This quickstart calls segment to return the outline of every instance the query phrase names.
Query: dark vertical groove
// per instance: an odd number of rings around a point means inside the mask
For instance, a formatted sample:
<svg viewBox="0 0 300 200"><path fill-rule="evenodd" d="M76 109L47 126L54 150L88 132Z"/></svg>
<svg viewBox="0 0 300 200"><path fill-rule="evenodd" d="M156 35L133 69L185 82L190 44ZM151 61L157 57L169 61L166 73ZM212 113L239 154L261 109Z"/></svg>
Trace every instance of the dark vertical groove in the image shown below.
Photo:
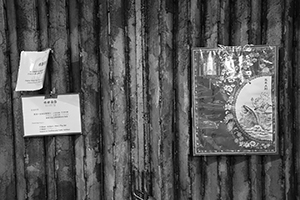
<svg viewBox="0 0 300 200"><path fill-rule="evenodd" d="M152 162L153 164L152 157L152 147L151 143L152 139L152 135L150 134L151 130L150 124L151 122L150 118L151 116L151 107L150 102L151 98L150 89L150 78L149 80L150 75L149 54L150 45L149 44L150 33L149 26L149 18L153 16L149 16L150 1L144 0L143 0L144 2L145 28L145 74L144 72L145 78L145 101L147 113L147 126L146 130L147 134L147 143L149 159L148 162L149 167L148 169L149 177L148 179L149 183L148 188L149 186L149 195L152 196L154 195L154 191L153 189L154 185L153 182L154 176L152 170Z"/></svg>
<svg viewBox="0 0 300 200"><path fill-rule="evenodd" d="M67 92L69 93L73 91L74 90L73 86L74 80L73 74L74 74L71 61L71 49L70 22L70 12L68 2L70 1L66 1L65 5L66 15L66 21L67 41L67 47L68 67L67 76L68 82ZM76 200L77 196L76 187L76 170L75 143L75 137L69 136L68 140L71 141L71 145L72 151L71 149L72 154L71 154L73 157L71 161L72 162L72 166L71 170L72 170L71 180L73 184L73 196ZM40 0L36 0L38 1Z"/></svg>
<svg viewBox="0 0 300 200"><path fill-rule="evenodd" d="M104 183L105 185L104 178L104 159L103 138L103 121L101 120L103 115L102 104L103 106L103 101L101 93L102 83L99 79L99 83L98 88L99 89L98 96L98 108L99 126L98 131L99 129L99 149L100 159L100 167L99 171L100 175L99 176L100 182L100 186L99 191L100 189L100 194L99 198L100 200L104 200L105 199L104 190ZM95 30L96 34L95 39L97 43L98 44L99 44L98 48L95 49L98 58L98 69L99 73L98 78L100 79L101 77L101 56L100 43L101 45L100 38L101 32L100 11L99 6L100 8L100 0L94 0L95 4L95 8L94 6L96 16L95 19L96 20L95 25Z"/></svg>
<svg viewBox="0 0 300 200"><path fill-rule="evenodd" d="M37 23L36 26L36 30L38 35L38 39L37 39L38 41L37 50L40 50L41 44L40 38L41 40L40 31L41 33L40 25L39 10L38 3L39 5L38 0L35 0L35 11L37 16L36 23Z"/></svg>
<svg viewBox="0 0 300 200"><path fill-rule="evenodd" d="M200 29L201 28L200 32L201 36L199 41L196 42L199 44L195 44L196 48L197 46L204 47L205 45L205 31L206 27L205 24L207 13L206 6L207 8L208 1L204 0L200 0L201 11L200 15L201 19L201 25ZM192 105L191 103L190 105Z"/></svg>
<svg viewBox="0 0 300 200"><path fill-rule="evenodd" d="M163 5L164 0L155 0L153 1L158 1L158 4L159 8L157 12L158 12L158 37L159 43L158 45L160 49L160 53L157 58L158 58L158 68L157 66L158 74L158 80L159 94L158 92L159 97L159 101L158 105L159 105L158 111L159 123L159 131L161 131L157 134L160 134L161 138L159 146L160 151L158 151L158 162L160 163L161 171L160 183L162 188L160 188L160 197L158 198L163 198L165 195L165 188L163 184L162 183L164 172L164 168L162 159L164 143L163 137L161 112L162 102L162 64L163 44L163 28L162 23L164 15L163 14L163 8L162 3Z"/></svg>
<svg viewBox="0 0 300 200"><path fill-rule="evenodd" d="M267 26L268 28L267 16L268 4L267 0L262 0L261 13L262 13L261 18L262 18L261 21L261 40L262 44L266 44L267 40Z"/></svg>
<svg viewBox="0 0 300 200"><path fill-rule="evenodd" d="M188 163L188 177L189 182L188 195L189 199L192 198L192 183L190 165L191 167L191 162L192 158L191 157L193 150L191 141L193 137L192 134L192 127L190 126L186 129L188 129L189 139L188 137L189 143L187 155L188 157L187 161ZM188 1L187 8L187 25L186 23L187 29L187 33L189 33L187 36L187 44L189 48L190 51L189 56L190 58L188 62L187 63L190 67L191 69L192 63L192 55L191 50L193 46L192 42L191 33L190 35L192 28L190 16L191 18L192 14L191 7L191 3L192 2ZM187 77L187 87L189 91L189 105L192 105L191 92L191 74L190 70L188 70ZM191 110L190 108L188 115L188 121L191 125L192 121L192 117ZM200 8L200 11L202 8L201 2L198 1L197 3ZM200 22L203 18L204 17L200 17ZM201 11L201 15L203 12ZM176 115L179 115L179 111L178 114ZM203 24L202 23L202 22L199 23ZM178 91L177 91L178 93L180 92Z"/></svg>
<svg viewBox="0 0 300 200"><path fill-rule="evenodd" d="M267 2L268 1L262 0L261 13L261 44L266 44L267 40L267 6L268 6ZM266 191L265 184L266 186L265 178L266 178L265 174L266 170L265 171L266 156L262 156L261 159L261 164L262 168L261 173L261 183L262 199L265 199L266 197Z"/></svg>
<svg viewBox="0 0 300 200"><path fill-rule="evenodd" d="M129 51L129 45L128 24L128 19L130 15L129 13L130 5L130 1L127 1L123 2L122 0L123 5L122 7L124 8L122 13L123 17L124 33L124 37L125 67L125 72L124 85L126 101L125 103L126 109L126 124L125 128L127 133L126 132L127 142L129 143L128 147L129 157L130 164L129 162L129 185L130 195L132 194L133 188L133 183L135 182L133 174L132 175L133 169L132 150L131 148L133 144L131 132L132 131L133 121L131 118L131 100L130 98L131 94L130 85L131 81L130 72L130 66L129 62L130 58Z"/></svg>
<svg viewBox="0 0 300 200"><path fill-rule="evenodd" d="M80 36L81 24L80 20L82 16L81 10L80 0L73 0L77 3L74 4L76 5L70 6L75 3L71 2L69 5L70 12L69 10L69 22L76 21L72 23L70 23L70 29L69 34L71 34L73 27L74 29L76 25L78 29L77 42L78 47L77 48L78 52L80 55L80 41L81 37ZM78 61L75 60L74 63L72 60L72 55L71 57L70 61L71 63L71 69L70 76L72 76L72 80L73 86L74 87L70 88L70 92L75 92L80 93L81 91L81 77L82 65L80 56L79 54L78 56ZM71 44L70 51L71 56L72 54L72 44ZM71 35L70 38L70 43L72 43ZM71 19L74 17L76 17L76 20ZM76 8L76 11L72 10L74 11L70 10ZM77 16L73 16L73 15L77 15Z"/></svg>
<svg viewBox="0 0 300 200"><path fill-rule="evenodd" d="M153 192L152 188L153 188L152 182L153 178L151 171L151 159L150 130L150 106L149 101L150 97L149 90L149 64L148 59L149 61L148 54L148 39L149 35L148 30L148 17L149 19L148 12L148 1L146 0L141 0L142 9L141 12L143 20L142 21L142 29L144 33L143 37L144 36L142 44L143 51L142 55L144 59L143 66L143 93L144 115L144 120L145 124L144 129L145 136L144 143L145 144L144 149L146 157L144 161L144 165L146 169L146 172L144 180L146 184L143 188L147 191L148 195L153 196Z"/></svg>
<svg viewBox="0 0 300 200"><path fill-rule="evenodd" d="M125 67L124 88L126 113L125 114L125 121L126 139L124 139L127 143L127 147L128 147L127 151L129 152L129 156L128 163L129 167L128 178L126 174L123 176L128 179L127 183L129 183L129 187L128 185L129 191L128 193L130 197L131 196L132 186L132 178L131 169L132 165L131 158L131 151L132 137L131 132L132 128L131 119L131 102L130 98L131 94L130 86L130 82L131 78L130 75L129 56L130 58L129 51L129 45L128 26L128 22L129 10L128 12L129 6L129 1L121 1L122 7L123 22L122 23L124 31L123 33L124 41L124 51L125 55L124 57Z"/></svg>
<svg viewBox="0 0 300 200"><path fill-rule="evenodd" d="M293 44L294 34L293 30L294 28L294 13L295 9L293 9L295 4L293 0L285 1L284 8L284 13L283 22L284 26L283 37L283 41L285 49L284 58L284 62L287 69L287 76L288 80L287 87L287 98L289 102L284 102L288 104L290 102L290 106L286 105L290 108L288 112L293 116L290 117L294 120L296 115L291 109L297 108L297 104L295 102L295 97L293 89L294 82L293 80L293 76L296 72L294 62L295 51L293 51L294 43ZM285 174L285 196L288 200L295 197L295 178L294 174L296 174L295 167L294 157L295 153L294 151L295 149L293 141L295 141L295 137L292 133L295 129L295 122L287 119L290 116L285 115L288 125L292 125L291 126L287 134L285 134L285 150L283 160L284 158L284 169L283 173Z"/></svg>
<svg viewBox="0 0 300 200"><path fill-rule="evenodd" d="M104 173L105 175L104 164L104 139L103 122L102 117L103 119L103 98L102 91L103 86L102 85L102 81L99 81L99 92L98 96L99 100L99 109L98 107L99 112L98 117L99 117L99 121L100 129L99 127L100 134L99 132L100 142L99 147L100 155L102 159L100 159L100 185L100 199L105 199L105 179ZM101 36L101 28L100 9L100 0L96 0L97 2L97 10L98 10L97 14L98 18L96 26L97 28L97 35ZM101 42L100 37L97 37L97 40L99 44L98 49L98 54L99 60L98 58L99 73L101 73L102 72L101 67L102 69L101 60L101 51L100 46ZM101 78L101 74L99 74L99 78Z"/></svg>
<svg viewBox="0 0 300 200"><path fill-rule="evenodd" d="M201 23L202 21L201 26L201 30L200 32L202 40L198 41L198 44L195 46L199 46L200 44L200 47L207 47L206 34L206 23L208 12L207 8L210 3L210 2L203 0L201 0L202 5L201 10L202 11L201 16L202 18Z"/></svg>
<svg viewBox="0 0 300 200"><path fill-rule="evenodd" d="M261 163L261 169L262 167L261 172L261 178L260 182L261 181L260 185L261 187L261 192L262 190L261 195L262 200L264 197L265 199L265 170L264 166L265 160L265 156L261 156L261 161L260 165Z"/></svg>
<svg viewBox="0 0 300 200"><path fill-rule="evenodd" d="M218 188L220 188L218 194L218 199L221 199L222 198L221 194L222 196L221 189L221 184L222 182L220 174L221 169L220 168L220 163L223 156L216 156L217 162L218 163L217 166L217 174L218 172L217 178L218 184ZM219 44L219 39L218 42ZM218 28L219 30L219 27Z"/></svg>
<svg viewBox="0 0 300 200"><path fill-rule="evenodd" d="M193 44L192 34L193 25L192 27L192 22L190 18L192 14L191 13L191 3L189 0L188 9L188 13L189 11L188 18L188 31L187 31L189 34L187 38L188 46L189 44L189 49L192 50L193 47L202 46L199 44ZM189 139L189 152L192 156L193 154L193 139L192 134ZM191 87L192 83L191 79L192 77L191 73L189 73L187 79L188 77L188 87L190 91L191 91ZM191 92L189 94L189 105L193 105L192 102L192 92ZM190 59L188 64L192 70L192 59ZM205 17L201 17L201 25L205 24L204 20L202 19ZM189 133L193 134L191 125L189 128ZM192 114L190 114L189 119L191 123L192 121ZM190 157L189 162L194 158L192 157ZM191 50L190 56L191 58L192 56L192 51ZM202 16L204 16L203 13L204 12L201 12ZM202 38L201 36L204 34L201 34L200 38ZM201 1L201 3L202 3L204 4L205 3ZM201 8L203 7L201 4ZM187 71L192 71L190 70L189 70ZM180 9L179 7L178 9Z"/></svg>
<svg viewBox="0 0 300 200"><path fill-rule="evenodd" d="M100 169L101 177L101 187L100 189L101 199L105 199L105 148L104 123L103 118L104 114L103 104L104 106L104 101L103 97L104 97L103 83L100 79L99 84L99 102L99 112L100 130L100 154L102 159L100 159L101 161ZM98 61L99 71L101 74L103 68L102 64L101 55L102 54L101 47L102 42L101 41L101 28L103 28L102 22L101 15L104 12L100 9L101 7L101 0L99 0L98 3L98 27L99 31L98 32L100 37L97 37L99 41L99 45L98 49L99 53L99 57ZM102 79L102 75L100 74L98 78Z"/></svg>
<svg viewBox="0 0 300 200"><path fill-rule="evenodd" d="M248 200L252 200L253 199L252 190L252 184L253 186L252 182L251 167L252 167L251 162L251 157L247 158L247 172L248 176L249 188L250 192L249 190ZM254 167L256 167L255 165Z"/></svg>
<svg viewBox="0 0 300 200"><path fill-rule="evenodd" d="M65 4L66 12L66 23L67 21L66 27L68 40L67 43L67 49L69 60L68 66L69 64L68 71L69 88L68 92L74 92L75 89L77 85L75 83L74 78L75 80L74 76L76 72L73 68L72 65L73 65L72 60L72 55L71 57L72 52L71 45L71 35L70 37L71 29L71 22L70 17L71 13L68 1L66 1L66 6ZM75 142L74 138L72 138L73 144L75 144ZM75 146L73 150L74 156L75 154ZM76 181L76 179L74 176L74 180ZM75 172L75 169L74 170Z"/></svg>
<svg viewBox="0 0 300 200"><path fill-rule="evenodd" d="M177 93L176 86L177 81L178 81L176 77L178 71L177 67L178 67L176 56L178 46L177 45L177 39L176 35L178 28L177 29L178 19L178 0L172 0L172 14L173 12L172 21L172 29L173 27L172 34L172 49L173 47L172 55L173 69L172 96L173 103L172 110L172 131L174 135L172 143L172 155L173 153L172 163L174 167L173 170L173 177L174 191L174 195L173 193L174 198L179 199L180 197L180 192L179 171L179 158L178 149L179 145L178 138L178 130L176 126L177 122L177 101L176 97Z"/></svg>
<svg viewBox="0 0 300 200"><path fill-rule="evenodd" d="M48 1L42 0L46 3L42 4L40 0L37 0L38 4L39 10L43 8L40 7L45 6L45 8L44 8L46 12L47 25L43 28L46 28L47 32L47 34L43 36L45 36L46 42L44 43L41 41L40 44L39 48L43 50L49 47L49 25L49 10ZM51 90L51 84L50 69L49 69L51 65L49 63L52 52L49 53L48 63L46 69L44 84L44 86L41 91L41 93L45 94L49 94ZM42 32L42 26L41 24L43 23L41 19L40 13L43 14L40 10L38 13L38 17L39 16L37 20L40 22L38 22L39 28ZM44 139L44 148L46 152L46 139ZM43 35L39 34L39 40L41 40L42 40ZM45 170L47 165L45 158ZM46 175L47 177L47 172Z"/></svg>
<svg viewBox="0 0 300 200"><path fill-rule="evenodd" d="M262 0L261 0L260 5L261 3L260 8L260 34L259 32L260 36L258 40L258 44L263 44L263 21L264 17L263 19L264 11L263 13L264 9L263 11L264 6L264 2L266 1Z"/></svg>
<svg viewBox="0 0 300 200"><path fill-rule="evenodd" d="M7 99L9 98L8 102L9 106L7 107L8 113L8 121L12 122L8 125L11 125L10 129L12 136L12 156L13 167L12 172L13 170L13 176L12 176L14 180L11 180L15 183L13 183L14 191L7 191L13 193L5 194L7 197L11 197L17 199L17 175L16 170L17 172L16 161L16 141L14 125L13 109L14 111L13 102L13 92L9 89L12 88L12 78L10 75L12 74L11 65L11 52L9 36L10 35L9 30L9 22L7 4L5 0L3 1L4 19L5 33L4 37L5 37L6 44L5 46L6 50L5 52L7 57L6 76L6 83L8 84L6 87L8 93L7 95Z"/></svg>
<svg viewBox="0 0 300 200"><path fill-rule="evenodd" d="M144 155L145 157L143 162L145 168L142 176L143 184L143 190L147 195L151 196L152 194L152 183L150 159L150 136L149 134L150 128L149 113L148 94L149 86L148 82L148 78L149 70L147 66L148 61L147 52L147 11L148 5L146 0L141 0L141 13L142 19L141 23L142 35L141 39L142 39L141 45L142 51L142 67L143 95L143 120L144 124L143 128L144 136Z"/></svg>
<svg viewBox="0 0 300 200"><path fill-rule="evenodd" d="M300 21L300 16L298 12L300 8L300 3L298 0L294 0L293 9L294 7L293 19L294 19L293 40L293 50L294 48L293 63L294 70L293 77L293 88L295 92L294 106L293 104L291 108L297 108L295 109L294 118L295 120L293 124L294 124L294 131L292 132L297 133L294 137L294 142L299 144L300 139L299 128L299 116L299 108L297 104L298 103L299 103L299 71L300 73L299 63L300 59L299 58L299 49L300 39L299 35L300 25L299 27ZM293 154L294 165L296 174L295 179L295 199L300 199L300 172L299 174L300 166L300 165L299 145L295 145L294 151Z"/></svg>
<svg viewBox="0 0 300 200"><path fill-rule="evenodd" d="M178 62L176 58L176 54L178 50L177 39L177 34L178 30L177 25L179 24L178 15L179 11L178 13L179 7L178 9L179 4L177 0L173 0L173 30L173 39L172 43L173 47L172 58L174 67L173 70L173 99L173 119L172 128L174 133L173 152L173 157L174 175L173 173L174 181L174 197L178 199L180 198L180 194L179 169L179 162L180 162L178 153L179 145L179 139L178 141L179 136L177 126L176 127L177 121L177 115L178 111L176 106L178 102L176 97L178 91L176 87L177 81L178 66Z"/></svg>
<svg viewBox="0 0 300 200"><path fill-rule="evenodd" d="M68 64L67 71L67 92L69 92L71 91L73 79L72 74L72 68L70 67L71 63L71 59L70 42L70 30L69 15L70 13L68 8L69 8L68 4L68 0L66 0L65 4L66 20L66 37L67 43L66 41L67 47L67 57L68 61L67 66ZM73 148L73 152L74 150L74 144L72 144ZM75 178L73 175L73 182ZM74 169L73 170L74 172Z"/></svg>
<svg viewBox="0 0 300 200"><path fill-rule="evenodd" d="M248 28L247 33L248 37L247 38L248 40L246 44L250 44L251 43L251 39L250 39L252 34L251 31L252 30L251 23L251 18L252 8L252 4L251 0L247 0L247 6L248 4L247 8L248 8L247 12L249 12L247 26ZM250 158L251 157L247 158L247 162L249 165L250 161ZM250 179L250 173L249 175L249 181ZM251 190L251 188L249 189ZM251 193L251 191L249 192Z"/></svg>
<svg viewBox="0 0 300 200"><path fill-rule="evenodd" d="M230 183L228 184L232 187L229 188L229 195L230 199L233 199L233 186L232 188L233 183L232 178L231 179L233 173L233 169L232 165L233 161L232 162L233 156L229 156L228 159L228 166L229 170L228 173L230 177L229 179Z"/></svg>
<svg viewBox="0 0 300 200"><path fill-rule="evenodd" d="M76 62L76 65L72 67L73 76L74 84L76 81L76 85L73 88L74 93L75 91L80 93L81 91L82 83L81 85L81 81L82 65L81 58L78 54L78 65ZM77 12L78 16L77 17L77 24L76 24L78 28L78 37L77 39L78 49L80 55L80 45L81 45L80 36L81 24L80 20L82 17L82 11L80 3L80 0L75 0L76 2L76 7L78 11ZM69 28L72 29L72 27ZM75 12L74 14L76 14ZM72 64L73 66L73 63Z"/></svg>
<svg viewBox="0 0 300 200"><path fill-rule="evenodd" d="M230 9L229 20L230 18L229 23L229 38L228 45L232 45L234 44L234 40L233 36L234 36L233 32L234 28L233 25L234 27L234 21L236 21L235 16L236 18L235 13L235 2L237 1L233 0L229 0L230 7L229 11ZM231 158L233 157L229 158L229 159L233 159ZM236 43L235 45L237 45Z"/></svg>
<svg viewBox="0 0 300 200"><path fill-rule="evenodd" d="M205 32L206 28L205 24L207 13L206 6L207 8L208 1L202 0L200 0L201 11L200 15L201 19L201 28L200 32L201 36L200 35L200 40L196 42L195 47L200 46L200 47L204 47L206 42L205 36ZM205 196L205 187L207 179L206 166L206 157L201 156L198 163L200 164L200 169L201 185L199 186L201 198ZM191 83L192 79L192 74L190 70L189 69L189 73L188 77ZM191 97L194 95L190 91L190 100L190 105L192 105L193 98ZM192 126L190 126L190 133L194 134L192 130ZM190 144L193 144L193 139L191 136L191 140ZM190 114L190 121L192 121L192 117ZM193 61L191 59L190 66L191 66ZM190 145L191 147L191 153L192 151L192 146L194 145ZM192 91L192 88L190 86L190 90L191 91ZM189 41L192 42L192 39Z"/></svg>
<svg viewBox="0 0 300 200"><path fill-rule="evenodd" d="M229 34L228 32L229 36L228 37L227 45L232 45L232 41L231 38L233 30L233 21L235 21L234 11L233 10L232 11L235 0L229 0L229 8L230 6L229 12L230 10L229 15L228 30ZM231 157L229 159L231 162ZM231 167L230 165L229 167Z"/></svg>
<svg viewBox="0 0 300 200"><path fill-rule="evenodd" d="M109 106L111 107L110 111L114 112L113 99L112 100L113 96L112 94L113 90L112 86L114 83L113 77L112 60L112 47L111 24L112 20L111 19L111 4L110 0L106 0L107 21L107 31L108 55L108 61L109 67L108 65L109 71L109 86L108 86L110 90L110 101ZM114 128L115 124L114 120L111 117L110 121L110 125L114 127L112 128L113 140L113 148L112 146L113 164L114 178L114 182L112 194L112 198L115 199L116 191L116 171L115 158L116 160L115 152L115 147L116 133ZM113 116L113 113L111 113L110 112L111 116Z"/></svg>

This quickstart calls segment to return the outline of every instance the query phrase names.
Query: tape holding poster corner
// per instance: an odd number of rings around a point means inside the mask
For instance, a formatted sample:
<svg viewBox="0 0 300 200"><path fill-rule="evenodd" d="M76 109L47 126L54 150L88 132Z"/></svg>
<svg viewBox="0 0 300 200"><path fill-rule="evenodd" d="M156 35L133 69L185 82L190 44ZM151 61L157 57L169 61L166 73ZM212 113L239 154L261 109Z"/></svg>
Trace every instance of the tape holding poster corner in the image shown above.
<svg viewBox="0 0 300 200"><path fill-rule="evenodd" d="M34 91L39 90L43 88L44 79L49 56L51 49L47 49L44 51L23 51L21 52L19 69L18 73L18 77L15 91Z"/></svg>

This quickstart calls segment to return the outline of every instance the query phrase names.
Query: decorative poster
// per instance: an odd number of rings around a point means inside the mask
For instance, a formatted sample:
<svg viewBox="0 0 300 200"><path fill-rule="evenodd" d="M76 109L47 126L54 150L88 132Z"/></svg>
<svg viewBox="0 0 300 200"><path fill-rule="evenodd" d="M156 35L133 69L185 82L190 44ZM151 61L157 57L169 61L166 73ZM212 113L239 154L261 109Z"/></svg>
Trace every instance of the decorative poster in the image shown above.
<svg viewBox="0 0 300 200"><path fill-rule="evenodd" d="M276 46L248 46L221 46L215 49L199 48L193 49L192 85L193 121L193 155L239 154L272 154L277 153L277 90L277 57L278 51Z"/></svg>

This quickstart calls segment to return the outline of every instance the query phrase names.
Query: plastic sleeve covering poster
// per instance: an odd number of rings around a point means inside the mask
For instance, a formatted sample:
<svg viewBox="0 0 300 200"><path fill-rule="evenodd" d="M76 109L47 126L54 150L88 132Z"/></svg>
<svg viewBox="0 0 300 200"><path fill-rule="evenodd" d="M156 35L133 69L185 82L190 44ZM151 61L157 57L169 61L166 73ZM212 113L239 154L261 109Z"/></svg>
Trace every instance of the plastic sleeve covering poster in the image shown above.
<svg viewBox="0 0 300 200"><path fill-rule="evenodd" d="M278 51L276 46L252 46L248 45L243 47L239 46L234 46L230 47L224 46L214 49L197 48L193 49L192 95L193 111L193 147L194 155L240 154L272 154L277 153L277 100L277 57Z"/></svg>
<svg viewBox="0 0 300 200"><path fill-rule="evenodd" d="M23 127L24 125L24 137L31 136L59 135L70 134L81 134L81 122L80 103L79 94L63 94L53 98L47 98L44 96L32 96L22 97Z"/></svg>
<svg viewBox="0 0 300 200"><path fill-rule="evenodd" d="M20 63L18 73L17 83L16 87L16 91L34 91L39 90L43 88L44 79L49 55L51 49L47 49L44 51L22 51L21 54Z"/></svg>

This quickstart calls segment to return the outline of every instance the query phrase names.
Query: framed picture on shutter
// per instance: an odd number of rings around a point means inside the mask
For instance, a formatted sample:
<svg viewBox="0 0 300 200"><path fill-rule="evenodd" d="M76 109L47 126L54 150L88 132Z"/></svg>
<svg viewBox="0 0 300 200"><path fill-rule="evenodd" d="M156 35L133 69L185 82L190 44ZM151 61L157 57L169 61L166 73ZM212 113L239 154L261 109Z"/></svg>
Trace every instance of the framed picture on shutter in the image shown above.
<svg viewBox="0 0 300 200"><path fill-rule="evenodd" d="M218 48L192 48L192 123L193 145L193 152L194 156L203 155L242 154L276 154L278 150L277 121L278 121L277 108L277 90L278 80L277 76L278 66L278 48L275 46L259 46L248 45L244 46L221 46Z"/></svg>

